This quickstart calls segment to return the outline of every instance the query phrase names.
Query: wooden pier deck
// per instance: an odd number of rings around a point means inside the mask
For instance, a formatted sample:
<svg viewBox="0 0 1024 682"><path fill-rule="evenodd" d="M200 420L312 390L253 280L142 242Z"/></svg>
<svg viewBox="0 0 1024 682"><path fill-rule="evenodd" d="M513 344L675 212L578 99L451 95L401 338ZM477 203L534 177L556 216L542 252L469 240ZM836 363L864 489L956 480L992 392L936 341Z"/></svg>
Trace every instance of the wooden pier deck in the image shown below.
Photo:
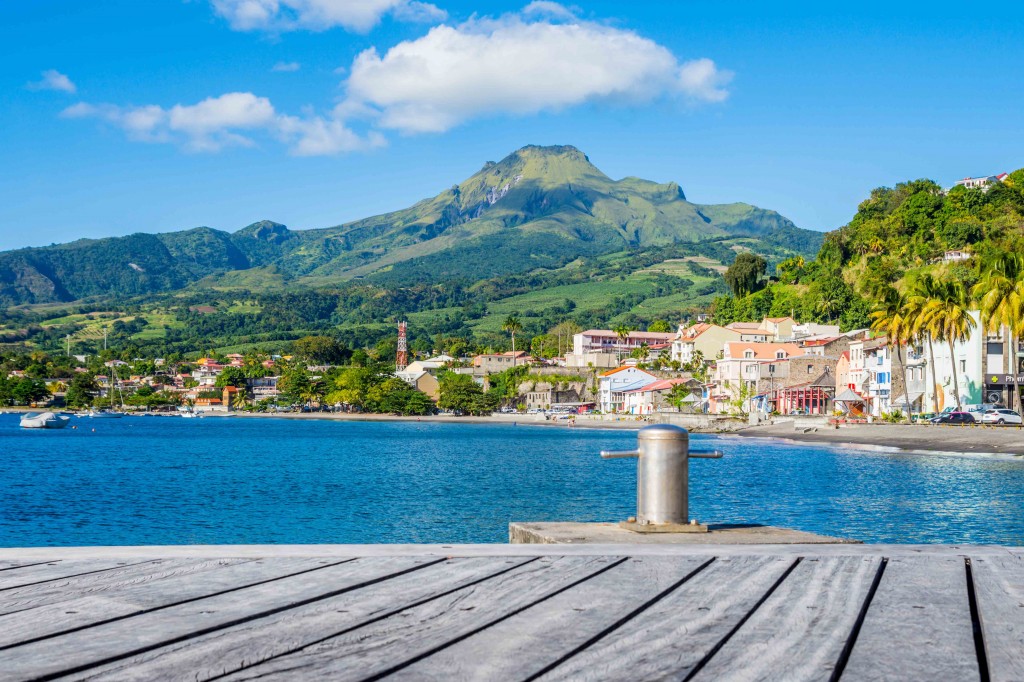
<svg viewBox="0 0 1024 682"><path fill-rule="evenodd" d="M1024 551L1015 548L876 546L669 546L455 545L451 546L173 547L0 550L0 680L475 680L1024 680Z"/></svg>

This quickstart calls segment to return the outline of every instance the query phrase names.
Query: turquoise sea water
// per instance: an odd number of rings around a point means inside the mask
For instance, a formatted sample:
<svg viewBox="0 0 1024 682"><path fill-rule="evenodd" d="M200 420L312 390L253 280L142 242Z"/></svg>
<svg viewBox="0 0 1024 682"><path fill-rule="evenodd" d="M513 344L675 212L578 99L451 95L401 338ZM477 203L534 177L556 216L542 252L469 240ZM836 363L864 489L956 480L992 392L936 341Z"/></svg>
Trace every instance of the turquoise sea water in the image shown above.
<svg viewBox="0 0 1024 682"><path fill-rule="evenodd" d="M22 431L16 415L0 415L0 546L245 543L505 542L509 520L618 521L635 509L635 460L600 460L598 450L631 448L636 432L495 425L314 421L281 419L132 417L119 420L74 419L65 431ZM723 460L695 460L691 465L691 515L711 522L755 522L855 538L870 542L1024 544L1024 463L973 458L889 454L696 435L692 439L727 452Z"/></svg>

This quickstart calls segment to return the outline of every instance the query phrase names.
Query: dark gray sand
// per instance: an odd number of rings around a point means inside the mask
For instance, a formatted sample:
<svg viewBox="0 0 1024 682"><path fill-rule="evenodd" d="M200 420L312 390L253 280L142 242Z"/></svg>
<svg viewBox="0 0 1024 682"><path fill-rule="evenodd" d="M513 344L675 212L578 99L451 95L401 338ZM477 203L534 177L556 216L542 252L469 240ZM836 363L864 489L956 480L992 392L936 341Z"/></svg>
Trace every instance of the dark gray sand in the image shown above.
<svg viewBox="0 0 1024 682"><path fill-rule="evenodd" d="M895 448L908 451L928 451L961 454L994 454L1024 457L1024 430L1015 426L974 426L871 424L843 425L839 428L818 426L815 430L804 432L805 427L795 428L792 422L750 427L737 431L735 435L742 437L764 437L779 438L802 442L826 443L838 445L845 444Z"/></svg>

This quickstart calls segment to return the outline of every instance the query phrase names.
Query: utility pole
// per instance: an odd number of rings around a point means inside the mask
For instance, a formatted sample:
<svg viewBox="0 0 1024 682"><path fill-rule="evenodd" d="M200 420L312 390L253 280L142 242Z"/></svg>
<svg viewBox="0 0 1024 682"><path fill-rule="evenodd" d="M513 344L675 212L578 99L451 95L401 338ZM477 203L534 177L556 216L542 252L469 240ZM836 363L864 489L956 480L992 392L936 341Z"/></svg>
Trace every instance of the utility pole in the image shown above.
<svg viewBox="0 0 1024 682"><path fill-rule="evenodd" d="M103 351L107 350L107 341L108 327L104 326L103 331L103 336L104 340Z"/></svg>
<svg viewBox="0 0 1024 682"><path fill-rule="evenodd" d="M70 342L71 336L70 334L66 334L66 356L70 358Z"/></svg>

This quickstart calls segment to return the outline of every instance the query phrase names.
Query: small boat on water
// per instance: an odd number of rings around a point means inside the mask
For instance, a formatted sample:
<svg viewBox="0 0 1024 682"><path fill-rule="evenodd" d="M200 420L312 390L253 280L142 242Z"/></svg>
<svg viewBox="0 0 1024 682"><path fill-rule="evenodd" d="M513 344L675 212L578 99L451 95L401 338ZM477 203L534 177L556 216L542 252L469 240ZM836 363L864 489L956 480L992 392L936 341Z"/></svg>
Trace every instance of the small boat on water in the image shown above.
<svg viewBox="0 0 1024 682"><path fill-rule="evenodd" d="M101 418L110 419L125 417L124 413L111 410L102 409L100 410L90 410L88 414L89 418Z"/></svg>
<svg viewBox="0 0 1024 682"><path fill-rule="evenodd" d="M29 413L24 415L19 422L22 428L60 429L65 427L71 418L58 415L52 412L44 412L42 413Z"/></svg>

